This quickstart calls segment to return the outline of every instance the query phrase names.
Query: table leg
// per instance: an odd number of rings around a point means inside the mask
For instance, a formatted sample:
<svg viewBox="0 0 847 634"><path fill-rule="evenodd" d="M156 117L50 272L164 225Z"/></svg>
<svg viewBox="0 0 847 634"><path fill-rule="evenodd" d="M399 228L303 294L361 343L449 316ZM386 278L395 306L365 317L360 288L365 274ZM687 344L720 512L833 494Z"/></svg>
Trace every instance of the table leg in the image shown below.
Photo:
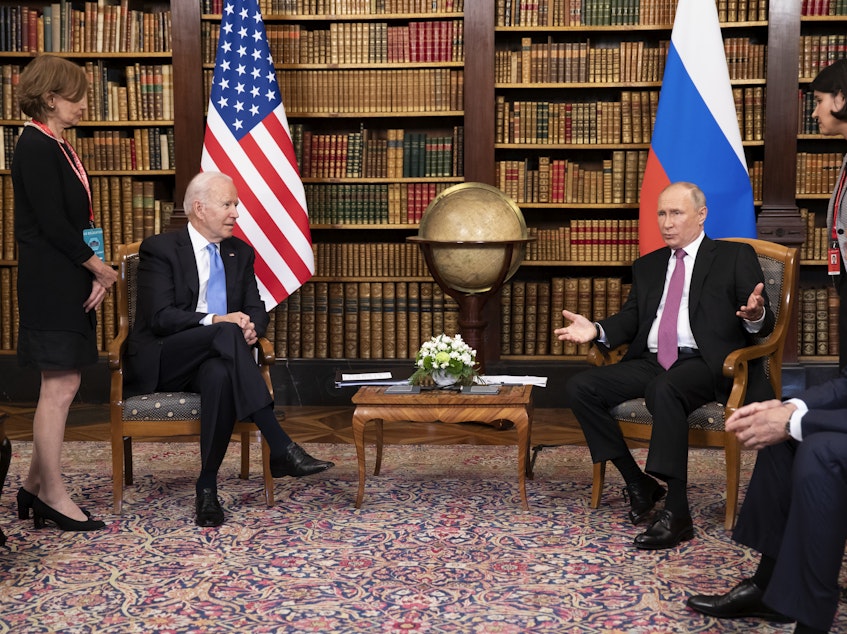
<svg viewBox="0 0 847 634"><path fill-rule="evenodd" d="M379 475L380 473L383 454L383 433L384 423L383 419L374 419L376 435L376 459L374 471L374 475Z"/></svg>
<svg viewBox="0 0 847 634"><path fill-rule="evenodd" d="M360 508L364 496L365 476L365 461L364 430L367 422L367 418L354 412L352 420L352 426L354 441L356 447L358 471L358 488L355 503L355 508Z"/></svg>
<svg viewBox="0 0 847 634"><path fill-rule="evenodd" d="M526 491L526 479L529 468L529 441L531 433L531 419L526 411L524 409L511 419L515 425L518 443L518 470L519 488L523 509L529 511L529 506Z"/></svg>

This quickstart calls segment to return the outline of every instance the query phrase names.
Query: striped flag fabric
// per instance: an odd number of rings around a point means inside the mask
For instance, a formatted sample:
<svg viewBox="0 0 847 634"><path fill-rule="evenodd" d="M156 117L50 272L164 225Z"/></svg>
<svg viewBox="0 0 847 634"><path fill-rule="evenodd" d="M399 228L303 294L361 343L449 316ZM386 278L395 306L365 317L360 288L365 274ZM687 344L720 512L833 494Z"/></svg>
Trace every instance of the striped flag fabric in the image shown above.
<svg viewBox="0 0 847 634"><path fill-rule="evenodd" d="M239 216L234 234L252 245L256 253L255 271L262 299L269 310L290 295L313 275L315 270L305 193L298 169L286 115L262 17L257 0L226 0L224 5L201 161L202 171L219 171L233 178L239 194Z"/></svg>
<svg viewBox="0 0 847 634"><path fill-rule="evenodd" d="M756 237L755 213L752 190L738 124L715 2L707 0L680 0L677 7L652 138L640 194L639 247L643 255L664 245L657 224L657 199L661 190L672 182L689 181L699 186L705 192L708 210L705 229L710 238L735 237Z"/></svg>

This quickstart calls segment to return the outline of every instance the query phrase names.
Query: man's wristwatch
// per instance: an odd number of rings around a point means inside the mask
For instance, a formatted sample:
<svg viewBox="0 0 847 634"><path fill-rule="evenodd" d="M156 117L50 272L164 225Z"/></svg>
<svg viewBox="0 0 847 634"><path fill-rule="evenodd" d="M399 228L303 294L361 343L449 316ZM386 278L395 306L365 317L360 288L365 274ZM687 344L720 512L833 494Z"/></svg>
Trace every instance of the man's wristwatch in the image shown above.
<svg viewBox="0 0 847 634"><path fill-rule="evenodd" d="M790 418L786 421L785 428L785 432L788 437L792 437L791 434L791 417L788 417Z"/></svg>
<svg viewBox="0 0 847 634"><path fill-rule="evenodd" d="M594 339L595 341L600 339L602 335L601 329L599 324L598 322L594 322L595 327L596 331L596 335Z"/></svg>

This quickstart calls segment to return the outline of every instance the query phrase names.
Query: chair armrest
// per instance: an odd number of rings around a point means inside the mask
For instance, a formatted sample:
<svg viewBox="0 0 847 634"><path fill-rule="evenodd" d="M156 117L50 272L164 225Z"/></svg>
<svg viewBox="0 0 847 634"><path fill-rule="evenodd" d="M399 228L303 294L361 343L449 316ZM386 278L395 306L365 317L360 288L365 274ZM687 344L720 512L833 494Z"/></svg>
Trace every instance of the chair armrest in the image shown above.
<svg viewBox="0 0 847 634"><path fill-rule="evenodd" d="M749 378L749 363L753 360L766 357L774 353L781 344L779 338L769 337L766 341L760 344L749 346L732 351L726 358L723 367L723 375L734 380L725 408L725 415L727 419L732 414L744 404Z"/></svg>
<svg viewBox="0 0 847 634"><path fill-rule="evenodd" d="M257 362L261 366L269 366L275 364L275 352L273 344L265 337L260 337L257 342L256 345L258 356Z"/></svg>
<svg viewBox="0 0 847 634"><path fill-rule="evenodd" d="M598 366L610 365L619 362L628 350L628 345L624 344L613 349L609 349L601 344L593 343L586 357L587 361L593 365Z"/></svg>

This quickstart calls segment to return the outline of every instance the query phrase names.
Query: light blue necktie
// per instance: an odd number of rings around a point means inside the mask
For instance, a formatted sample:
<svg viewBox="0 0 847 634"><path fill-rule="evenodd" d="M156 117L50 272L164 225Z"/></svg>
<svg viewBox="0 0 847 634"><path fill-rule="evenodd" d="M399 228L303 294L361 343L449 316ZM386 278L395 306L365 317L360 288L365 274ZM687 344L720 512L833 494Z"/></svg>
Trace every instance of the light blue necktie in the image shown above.
<svg viewBox="0 0 847 634"><path fill-rule="evenodd" d="M207 312L219 315L227 315L226 284L225 274L222 261L217 246L210 242L205 248L209 251L210 273L206 294L207 306Z"/></svg>

